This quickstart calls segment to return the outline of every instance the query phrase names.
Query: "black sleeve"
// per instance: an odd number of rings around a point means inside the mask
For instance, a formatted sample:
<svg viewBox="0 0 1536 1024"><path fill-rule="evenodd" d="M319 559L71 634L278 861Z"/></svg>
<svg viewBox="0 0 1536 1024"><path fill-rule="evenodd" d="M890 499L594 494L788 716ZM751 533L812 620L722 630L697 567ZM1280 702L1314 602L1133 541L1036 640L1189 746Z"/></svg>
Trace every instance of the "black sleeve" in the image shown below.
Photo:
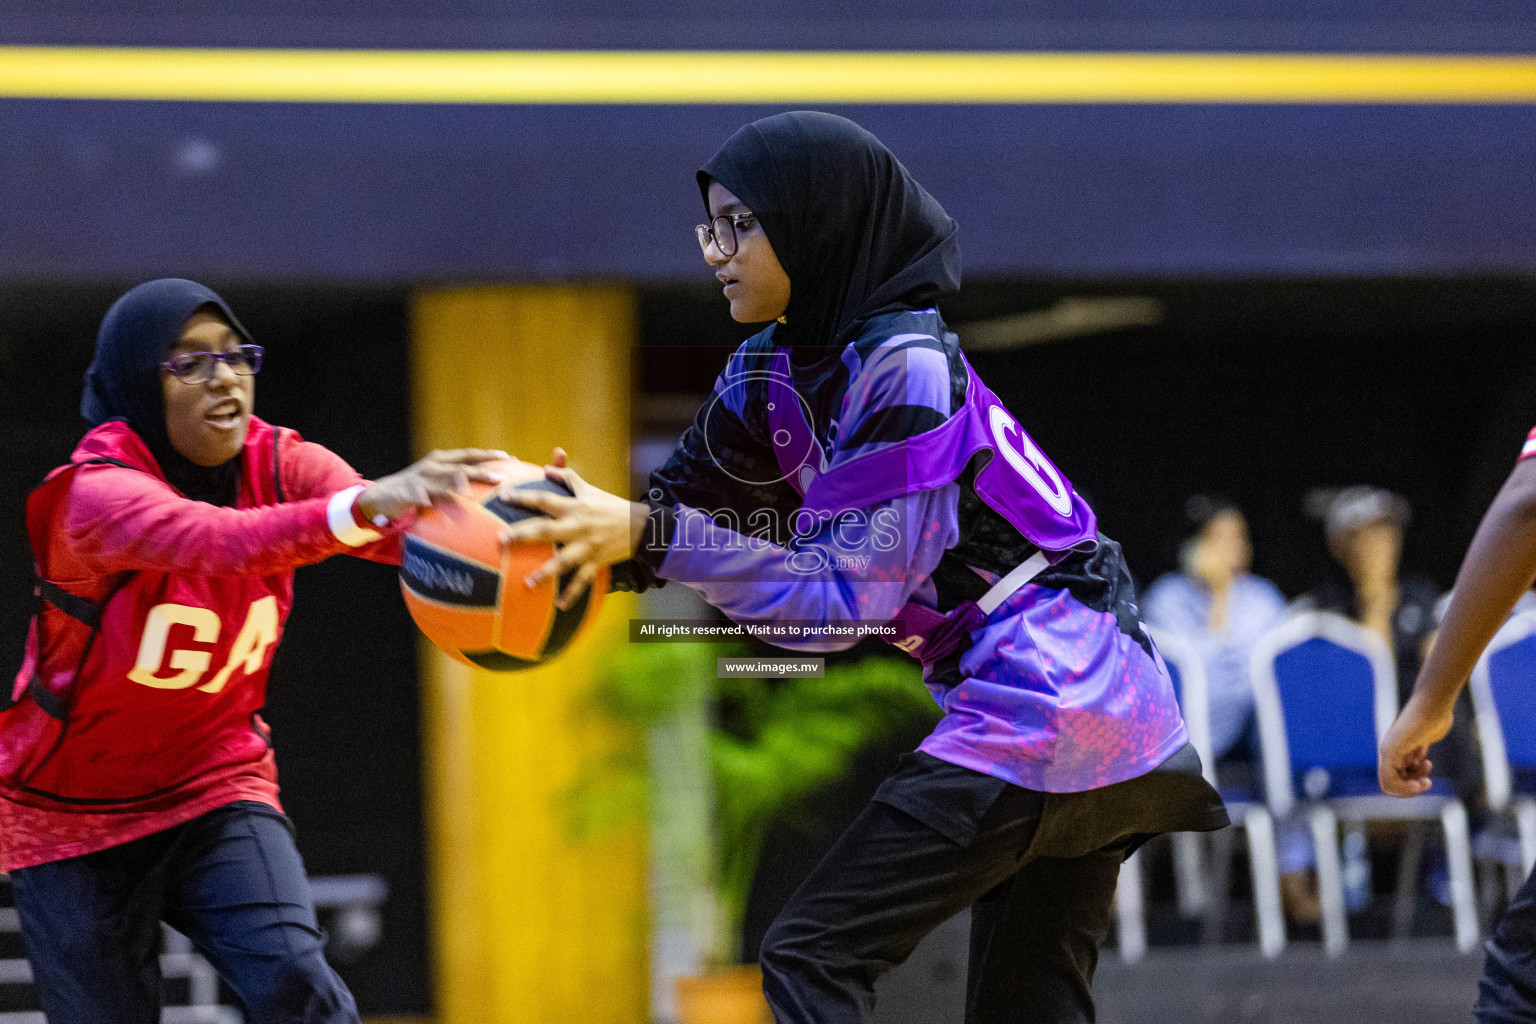
<svg viewBox="0 0 1536 1024"><path fill-rule="evenodd" d="M683 434L666 463L651 474L646 499L652 503L671 506L685 504L698 509L733 508L740 511L765 505L775 507L786 485L779 480L780 471L770 446L758 438L736 414L719 402L709 401L699 410L691 427Z"/></svg>
<svg viewBox="0 0 1536 1024"><path fill-rule="evenodd" d="M664 586L666 581L656 577L649 567L634 559L614 564L610 569L610 591L619 591L641 593L653 587Z"/></svg>
<svg viewBox="0 0 1536 1024"><path fill-rule="evenodd" d="M676 525L676 516L671 506L650 501L651 508L645 529L634 558L614 565L610 571L610 589L641 593L653 587L665 586L666 581L656 576Z"/></svg>
<svg viewBox="0 0 1536 1024"><path fill-rule="evenodd" d="M681 504L740 523L759 510L772 510L778 522L787 523L800 504L798 495L783 478L772 450L732 410L711 401L702 408L665 463L651 474L643 500L653 509L636 560L654 572L664 558L675 521L674 506Z"/></svg>

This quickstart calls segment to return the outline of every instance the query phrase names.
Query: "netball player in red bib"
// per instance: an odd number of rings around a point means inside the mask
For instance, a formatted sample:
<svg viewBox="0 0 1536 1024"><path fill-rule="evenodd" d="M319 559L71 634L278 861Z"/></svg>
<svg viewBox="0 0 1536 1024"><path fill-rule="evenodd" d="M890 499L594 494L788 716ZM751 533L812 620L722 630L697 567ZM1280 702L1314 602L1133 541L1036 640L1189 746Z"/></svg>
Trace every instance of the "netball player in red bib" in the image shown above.
<svg viewBox="0 0 1536 1024"><path fill-rule="evenodd" d="M163 920L187 935L237 994L251 1022L356 1022L354 1000L327 963L301 859L281 807L270 732L260 716L268 670L291 605L293 569L341 553L398 562L394 521L476 480L497 479L477 464L502 454L482 451L439 453L372 484L330 451L252 416L254 379L263 355L221 297L195 282L165 278L132 289L113 305L102 323L81 406L91 428L70 458L28 500L27 525L36 561L38 610L29 630L25 661L0 715L0 867L11 874L22 933L44 1011L53 1024L146 1024L160 1020L159 927Z"/></svg>

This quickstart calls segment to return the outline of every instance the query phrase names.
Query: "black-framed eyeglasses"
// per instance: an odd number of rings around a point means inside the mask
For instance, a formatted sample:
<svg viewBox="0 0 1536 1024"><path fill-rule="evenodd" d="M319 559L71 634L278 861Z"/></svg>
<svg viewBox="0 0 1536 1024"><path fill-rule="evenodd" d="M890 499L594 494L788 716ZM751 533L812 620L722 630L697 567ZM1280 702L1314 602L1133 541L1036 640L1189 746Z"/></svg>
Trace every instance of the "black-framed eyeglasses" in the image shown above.
<svg viewBox="0 0 1536 1024"><path fill-rule="evenodd" d="M750 213L725 215L713 218L709 223L696 225L696 235L701 248L706 251L713 242L722 255L728 257L734 256L738 250L737 232L750 230L756 220L755 215Z"/></svg>
<svg viewBox="0 0 1536 1024"><path fill-rule="evenodd" d="M218 361L226 363L235 374L243 376L255 375L260 370L264 351L262 346L246 343L226 353L206 351L180 354L160 364L176 379L187 384L202 384L213 379Z"/></svg>

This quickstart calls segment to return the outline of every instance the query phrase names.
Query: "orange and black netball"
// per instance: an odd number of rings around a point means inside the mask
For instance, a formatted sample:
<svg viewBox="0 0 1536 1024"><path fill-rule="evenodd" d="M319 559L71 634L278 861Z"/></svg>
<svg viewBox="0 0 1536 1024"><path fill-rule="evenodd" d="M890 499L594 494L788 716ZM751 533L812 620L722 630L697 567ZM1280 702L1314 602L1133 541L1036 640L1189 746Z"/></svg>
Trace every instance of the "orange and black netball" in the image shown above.
<svg viewBox="0 0 1536 1024"><path fill-rule="evenodd" d="M405 603L420 630L442 651L461 662L494 671L513 671L538 665L563 651L597 613L608 588L608 571L601 571L591 587L569 610L561 611L554 604L560 583L549 579L530 589L523 580L554 554L551 543L501 544L499 536L506 526L543 513L502 500L498 487L476 483L455 504L423 513L405 536L400 578ZM562 484L547 479L541 467L515 460L486 463L486 468L501 475L507 488L571 494Z"/></svg>

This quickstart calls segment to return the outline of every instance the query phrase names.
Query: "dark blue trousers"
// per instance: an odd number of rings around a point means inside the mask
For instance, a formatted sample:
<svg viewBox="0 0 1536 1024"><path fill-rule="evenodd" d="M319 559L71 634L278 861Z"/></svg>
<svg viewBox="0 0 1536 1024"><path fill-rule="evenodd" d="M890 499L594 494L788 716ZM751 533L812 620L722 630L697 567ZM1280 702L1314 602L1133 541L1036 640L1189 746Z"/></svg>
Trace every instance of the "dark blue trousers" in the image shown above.
<svg viewBox="0 0 1536 1024"><path fill-rule="evenodd" d="M251 1024L357 1024L359 1017L351 994L326 961L309 887L288 819L272 809L254 802L238 802L217 809L181 825L114 848L12 872L12 882L24 940L44 1011L50 1024L158 1024L161 1018L160 921L164 921L188 937L240 999Z"/></svg>
<svg viewBox="0 0 1536 1024"><path fill-rule="evenodd" d="M1228 823L1220 796L1204 782L1194 748L1185 745L1153 773L1083 793L1055 794L1028 790L921 753L906 755L866 808L796 892L764 937L759 956L765 994L778 1024L869 1024L873 1019L875 980L906 959L924 935L967 906L972 908L966 1020L968 1024L1089 1024L1096 1019L1091 990L1100 943L1108 931L1120 864L1142 841L1163 831L1216 829Z"/></svg>
<svg viewBox="0 0 1536 1024"><path fill-rule="evenodd" d="M1536 1024L1536 872L1532 873L1508 905L1486 947L1486 958L1475 1011L1478 1024Z"/></svg>

